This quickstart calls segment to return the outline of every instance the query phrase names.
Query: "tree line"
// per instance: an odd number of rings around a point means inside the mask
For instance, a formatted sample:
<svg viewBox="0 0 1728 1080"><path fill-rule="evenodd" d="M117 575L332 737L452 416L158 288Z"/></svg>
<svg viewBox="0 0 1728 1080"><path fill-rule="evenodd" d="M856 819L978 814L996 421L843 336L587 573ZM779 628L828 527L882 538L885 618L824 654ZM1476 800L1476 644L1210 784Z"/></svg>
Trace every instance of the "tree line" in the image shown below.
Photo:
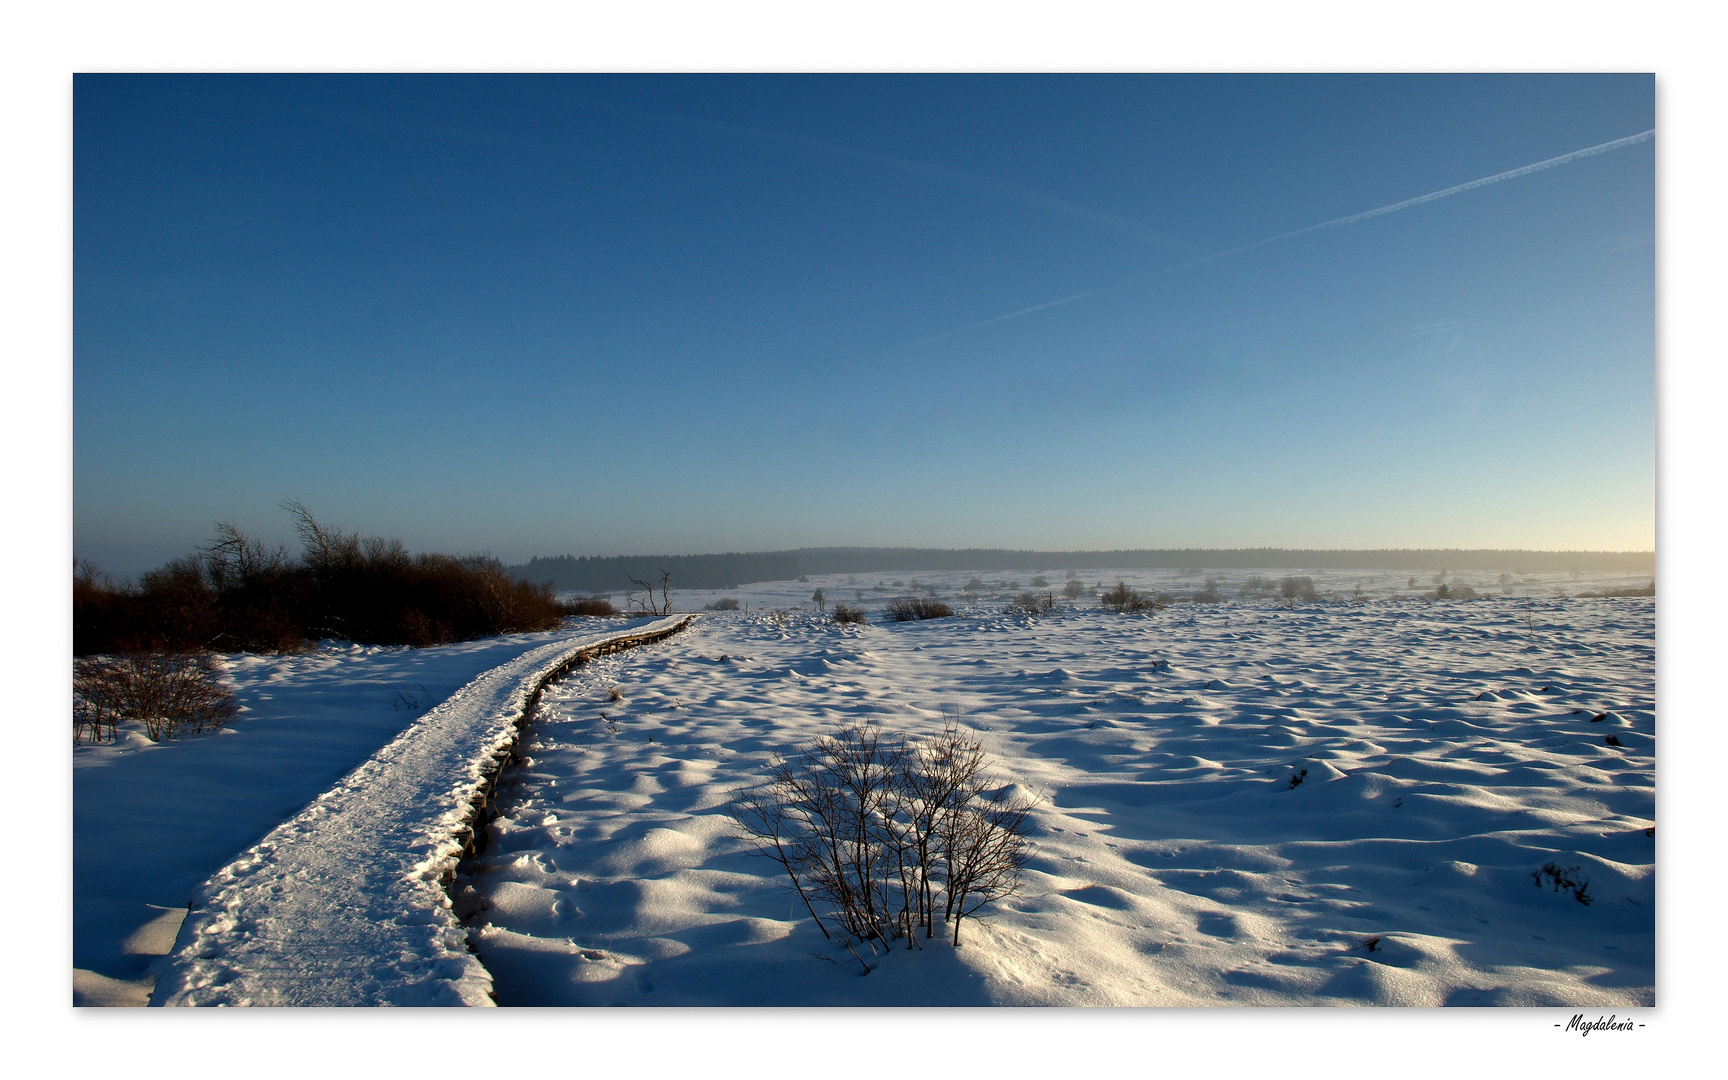
<svg viewBox="0 0 1728 1080"><path fill-rule="evenodd" d="M1410 571L1489 570L1520 574L1577 571L1654 573L1654 552L1548 551L1505 549L1128 549L1077 551L1047 551L981 548L953 549L894 547L824 547L771 551L683 555L538 557L508 570L521 579L552 582L557 590L594 593L629 589L631 578L654 580L665 570L679 588L726 589L757 581L796 580L799 576L955 570L1002 571L1157 569L1334 569Z"/></svg>

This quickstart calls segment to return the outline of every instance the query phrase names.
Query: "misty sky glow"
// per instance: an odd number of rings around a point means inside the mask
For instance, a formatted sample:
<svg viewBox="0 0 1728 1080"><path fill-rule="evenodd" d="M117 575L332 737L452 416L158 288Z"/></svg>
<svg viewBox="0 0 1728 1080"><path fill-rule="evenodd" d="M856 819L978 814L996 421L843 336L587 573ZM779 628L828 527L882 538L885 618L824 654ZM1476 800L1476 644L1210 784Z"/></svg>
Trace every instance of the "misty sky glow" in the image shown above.
<svg viewBox="0 0 1728 1080"><path fill-rule="evenodd" d="M1654 128L1651 77L432 77L79 77L75 84L74 523L76 554L128 575L185 552L224 518L275 540L290 532L277 502L296 496L336 526L403 537L412 548L528 555L714 551L840 544L1071 548L1188 546L1648 548L1654 547L1654 143L1648 140L1357 221L1302 231Z"/></svg>

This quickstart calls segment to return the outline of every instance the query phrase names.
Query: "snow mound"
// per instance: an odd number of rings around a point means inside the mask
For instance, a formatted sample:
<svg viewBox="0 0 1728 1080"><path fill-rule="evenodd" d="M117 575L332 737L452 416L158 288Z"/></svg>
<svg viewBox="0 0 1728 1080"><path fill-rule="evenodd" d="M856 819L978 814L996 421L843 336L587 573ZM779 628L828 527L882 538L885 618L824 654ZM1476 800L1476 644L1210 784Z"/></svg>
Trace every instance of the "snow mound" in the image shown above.
<svg viewBox="0 0 1728 1080"><path fill-rule="evenodd" d="M492 771L514 741L519 721L536 687L583 651L625 638L677 628L691 617L678 615L621 633L589 635L552 642L480 675L425 715L296 816L279 826L200 886L156 984L151 1005L491 1005L491 976L468 950L466 929L454 915L443 885L462 852L461 836Z"/></svg>

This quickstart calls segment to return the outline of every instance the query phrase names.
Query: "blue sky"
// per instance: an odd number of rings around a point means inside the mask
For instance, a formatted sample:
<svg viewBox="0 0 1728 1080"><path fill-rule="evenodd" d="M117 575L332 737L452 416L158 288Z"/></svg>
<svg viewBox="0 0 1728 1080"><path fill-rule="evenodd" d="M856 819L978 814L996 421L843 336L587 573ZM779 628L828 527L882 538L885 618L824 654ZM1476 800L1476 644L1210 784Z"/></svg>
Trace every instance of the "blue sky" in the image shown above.
<svg viewBox="0 0 1728 1080"><path fill-rule="evenodd" d="M334 525L404 538L412 548L527 556L885 544L1067 548L1207 546L1650 548L1655 545L1654 144L1648 141L1395 212L1203 262L1204 257L1654 128L1651 77L147 77L83 76L75 81L74 522L76 554L128 575L190 549L222 518L272 539L289 535L280 500L296 496ZM1097 295L954 334L1007 313L1102 288Z"/></svg>

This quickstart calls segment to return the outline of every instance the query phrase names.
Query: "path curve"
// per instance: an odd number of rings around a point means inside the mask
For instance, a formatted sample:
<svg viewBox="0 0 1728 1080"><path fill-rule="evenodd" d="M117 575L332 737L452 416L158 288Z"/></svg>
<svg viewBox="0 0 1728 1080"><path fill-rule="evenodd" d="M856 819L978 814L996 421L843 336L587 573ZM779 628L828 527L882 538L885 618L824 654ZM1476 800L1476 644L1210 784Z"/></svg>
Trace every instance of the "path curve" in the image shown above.
<svg viewBox="0 0 1728 1080"><path fill-rule="evenodd" d="M200 886L151 997L151 1005L407 1006L492 1004L491 977L468 949L465 929L453 913L444 888L466 842L472 824L544 685L590 656L659 639L687 626L693 615L665 618L622 634L601 634L551 643L480 675L433 709L293 818L278 827Z"/></svg>

